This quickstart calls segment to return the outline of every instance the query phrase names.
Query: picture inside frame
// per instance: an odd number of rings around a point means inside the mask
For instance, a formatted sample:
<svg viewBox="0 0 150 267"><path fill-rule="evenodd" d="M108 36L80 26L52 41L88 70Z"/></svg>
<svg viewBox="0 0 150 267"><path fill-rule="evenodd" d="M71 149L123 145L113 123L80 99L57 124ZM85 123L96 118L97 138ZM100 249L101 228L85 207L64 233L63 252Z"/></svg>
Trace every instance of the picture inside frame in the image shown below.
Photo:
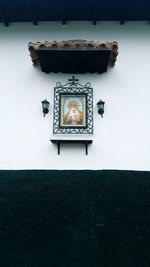
<svg viewBox="0 0 150 267"><path fill-rule="evenodd" d="M68 79L69 82L67 84L63 85L59 82L56 83L56 87L54 89L54 103L53 124L53 134L93 134L93 90L90 83L88 82L84 85L80 84L77 78L76 80L73 75L73 79Z"/></svg>
<svg viewBox="0 0 150 267"><path fill-rule="evenodd" d="M72 127L86 128L87 126L87 118L86 120L87 113L86 108L87 110L87 95L85 94L78 94L80 95L72 94L62 94L60 98L60 127L67 127L74 128Z"/></svg>

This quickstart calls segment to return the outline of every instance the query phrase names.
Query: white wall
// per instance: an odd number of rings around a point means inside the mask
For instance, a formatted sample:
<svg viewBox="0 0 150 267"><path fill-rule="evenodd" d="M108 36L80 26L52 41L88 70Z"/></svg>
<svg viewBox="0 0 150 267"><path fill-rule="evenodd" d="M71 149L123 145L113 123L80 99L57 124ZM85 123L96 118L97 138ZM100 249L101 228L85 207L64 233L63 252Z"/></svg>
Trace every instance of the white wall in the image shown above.
<svg viewBox="0 0 150 267"><path fill-rule="evenodd" d="M34 26L30 23L17 23L12 24L7 28L2 24L0 24L0 169L117 169L150 170L150 68L150 26L145 22L138 22L126 23L123 27L116 22L100 22L97 26L93 26L90 22L69 22L66 26L62 26L61 23L41 23L37 26ZM86 157L84 147L63 146L61 150L61 155L58 157L56 146L50 143L50 138L53 137L52 130L53 116L52 112L53 108L53 89L57 81L66 82L72 75L60 74L48 74L42 73L38 68L33 68L27 46L29 41L58 40L64 40L66 39L109 40L116 40L119 44L119 54L115 68L111 69L106 73L101 75L95 74L75 75L80 79L81 83L91 82L94 92L94 126L93 143L89 148L89 155ZM50 113L44 118L42 113L41 101L46 97L51 103ZM103 120L98 114L96 104L101 97L106 103L104 116Z"/></svg>

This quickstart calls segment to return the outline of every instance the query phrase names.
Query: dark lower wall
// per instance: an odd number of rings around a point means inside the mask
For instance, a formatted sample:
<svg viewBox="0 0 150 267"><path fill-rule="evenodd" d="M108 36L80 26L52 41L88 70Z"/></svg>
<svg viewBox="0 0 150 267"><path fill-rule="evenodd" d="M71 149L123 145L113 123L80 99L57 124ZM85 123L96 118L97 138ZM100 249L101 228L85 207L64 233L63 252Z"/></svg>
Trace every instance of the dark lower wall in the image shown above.
<svg viewBox="0 0 150 267"><path fill-rule="evenodd" d="M150 266L150 172L118 171L0 171L0 266L5 267L115 267L146 267Z"/></svg>

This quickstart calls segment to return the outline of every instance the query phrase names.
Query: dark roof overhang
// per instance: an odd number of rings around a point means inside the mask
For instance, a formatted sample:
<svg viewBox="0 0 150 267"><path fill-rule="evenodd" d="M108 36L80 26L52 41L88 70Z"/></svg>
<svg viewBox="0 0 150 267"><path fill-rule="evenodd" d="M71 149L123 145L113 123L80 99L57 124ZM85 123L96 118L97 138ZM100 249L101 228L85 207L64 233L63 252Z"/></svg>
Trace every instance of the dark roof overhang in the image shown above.
<svg viewBox="0 0 150 267"><path fill-rule="evenodd" d="M32 22L35 26L41 21L62 21L63 24L69 21L93 21L94 25L98 21L120 21L121 25L126 21L135 21L150 20L150 16L149 12L150 8L150 0L106 0L108 1L100 0L0 0L0 22L5 24L6 27L12 22Z"/></svg>

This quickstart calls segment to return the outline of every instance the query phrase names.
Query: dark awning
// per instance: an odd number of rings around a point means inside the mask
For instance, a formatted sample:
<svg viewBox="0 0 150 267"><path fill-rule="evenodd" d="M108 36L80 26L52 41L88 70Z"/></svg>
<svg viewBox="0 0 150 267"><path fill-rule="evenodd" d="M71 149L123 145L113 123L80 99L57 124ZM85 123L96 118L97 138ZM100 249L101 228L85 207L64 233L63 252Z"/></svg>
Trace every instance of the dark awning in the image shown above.
<svg viewBox="0 0 150 267"><path fill-rule="evenodd" d="M40 65L42 71L47 73L52 72L75 73L84 73L89 72L93 73L95 72L102 73L107 71L107 66L114 66L118 53L118 46L117 42L103 42L97 41L75 40L69 40L67 41L56 41L34 42L30 42L28 47L29 49L31 58L34 66Z"/></svg>

